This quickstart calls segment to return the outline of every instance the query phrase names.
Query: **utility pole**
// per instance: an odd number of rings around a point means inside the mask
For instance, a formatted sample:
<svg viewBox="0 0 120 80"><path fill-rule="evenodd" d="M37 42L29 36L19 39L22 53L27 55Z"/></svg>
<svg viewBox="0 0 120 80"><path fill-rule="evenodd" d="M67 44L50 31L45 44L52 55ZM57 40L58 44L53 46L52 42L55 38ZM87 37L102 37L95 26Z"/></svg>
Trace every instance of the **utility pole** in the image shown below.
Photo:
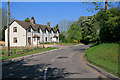
<svg viewBox="0 0 120 80"><path fill-rule="evenodd" d="M42 33L42 37L43 49L44 47L44 36L43 38L44 33Z"/></svg>
<svg viewBox="0 0 120 80"><path fill-rule="evenodd" d="M105 11L107 15L108 5L108 0L105 0Z"/></svg>
<svg viewBox="0 0 120 80"><path fill-rule="evenodd" d="M8 56L10 56L10 47L9 34L9 24L10 20L9 15L10 15L9 10L9 0L7 2L7 22L8 34Z"/></svg>

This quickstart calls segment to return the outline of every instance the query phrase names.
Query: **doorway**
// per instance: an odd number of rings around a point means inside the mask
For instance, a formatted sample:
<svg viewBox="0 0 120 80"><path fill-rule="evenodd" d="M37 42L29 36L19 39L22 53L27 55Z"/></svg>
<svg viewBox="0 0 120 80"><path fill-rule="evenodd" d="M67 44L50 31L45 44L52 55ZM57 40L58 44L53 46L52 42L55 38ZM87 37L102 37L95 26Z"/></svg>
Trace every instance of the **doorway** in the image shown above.
<svg viewBox="0 0 120 80"><path fill-rule="evenodd" d="M28 42L30 46L31 44L31 37L28 37Z"/></svg>

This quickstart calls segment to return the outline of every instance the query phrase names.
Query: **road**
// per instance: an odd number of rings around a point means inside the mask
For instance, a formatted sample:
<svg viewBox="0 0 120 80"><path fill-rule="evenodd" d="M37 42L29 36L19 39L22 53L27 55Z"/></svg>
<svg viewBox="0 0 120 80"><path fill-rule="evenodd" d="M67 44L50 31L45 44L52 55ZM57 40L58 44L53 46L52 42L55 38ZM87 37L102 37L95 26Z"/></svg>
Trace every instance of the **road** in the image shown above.
<svg viewBox="0 0 120 80"><path fill-rule="evenodd" d="M39 79L39 78L43 79L47 79L56 78L56 79L67 78L71 79L72 78L80 79L81 78L85 78L87 79L92 78L101 79L103 76L99 73L88 66L87 66L85 61L83 57L83 55L85 51L88 47L89 46L79 45L77 46L67 47L63 47L62 49L44 54L32 57L28 59L26 59L22 61L14 63L4 66L3 67L3 71L2 76L3 74L3 79L9 78L18 79L24 78L35 79Z"/></svg>

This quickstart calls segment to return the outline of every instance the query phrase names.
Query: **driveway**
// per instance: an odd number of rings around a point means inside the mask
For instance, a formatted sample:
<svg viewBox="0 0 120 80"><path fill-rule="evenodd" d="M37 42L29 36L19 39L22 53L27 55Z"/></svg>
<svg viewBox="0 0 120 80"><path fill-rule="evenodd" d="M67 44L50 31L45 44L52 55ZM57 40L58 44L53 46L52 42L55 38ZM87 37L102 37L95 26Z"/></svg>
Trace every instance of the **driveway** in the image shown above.
<svg viewBox="0 0 120 80"><path fill-rule="evenodd" d="M2 76L3 74L3 79L9 78L18 79L24 78L35 79L40 79L38 78L45 79L49 79L53 78L58 79L65 78L70 79L74 78L79 79L83 78L88 79L93 78L98 80L104 77L96 71L92 69L88 66L87 66L85 61L83 57L85 50L89 47L84 45L79 45L77 46L67 47L63 47L63 48L57 51L46 53L48 54L44 54L32 57L28 59L22 61L7 65L8 66L3 66L3 71Z"/></svg>

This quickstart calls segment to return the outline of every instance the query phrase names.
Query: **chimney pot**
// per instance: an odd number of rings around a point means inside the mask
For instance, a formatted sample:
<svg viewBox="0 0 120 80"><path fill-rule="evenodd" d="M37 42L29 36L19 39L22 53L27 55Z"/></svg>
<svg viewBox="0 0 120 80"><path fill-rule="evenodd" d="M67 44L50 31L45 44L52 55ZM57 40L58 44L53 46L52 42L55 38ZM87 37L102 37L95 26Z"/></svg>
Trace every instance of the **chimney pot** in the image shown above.
<svg viewBox="0 0 120 80"><path fill-rule="evenodd" d="M47 22L47 24L50 28L50 22Z"/></svg>
<svg viewBox="0 0 120 80"><path fill-rule="evenodd" d="M29 21L33 24L35 24L35 23L34 19L32 19Z"/></svg>

